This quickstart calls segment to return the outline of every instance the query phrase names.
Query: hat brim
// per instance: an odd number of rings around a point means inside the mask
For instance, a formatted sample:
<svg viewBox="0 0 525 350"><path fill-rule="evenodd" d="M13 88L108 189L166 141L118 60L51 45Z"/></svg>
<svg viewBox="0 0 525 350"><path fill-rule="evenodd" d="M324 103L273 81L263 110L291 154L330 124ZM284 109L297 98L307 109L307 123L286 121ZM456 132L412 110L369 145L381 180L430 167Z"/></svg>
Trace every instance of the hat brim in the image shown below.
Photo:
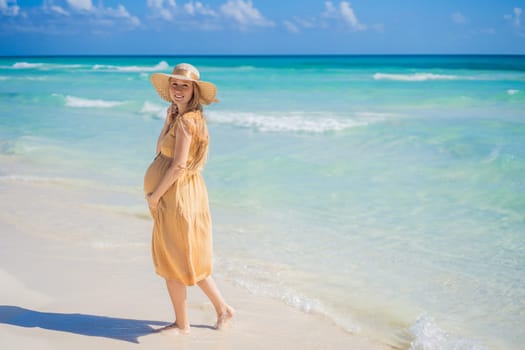
<svg viewBox="0 0 525 350"><path fill-rule="evenodd" d="M172 103L173 102L170 96L169 91L169 79L172 78L194 82L198 86L200 94L200 103L203 104L208 105L214 102L219 102L216 98L216 86L212 83L204 81L198 80L194 80L182 75L178 75L161 73L155 73L151 75L150 80L155 89L161 98L168 102Z"/></svg>

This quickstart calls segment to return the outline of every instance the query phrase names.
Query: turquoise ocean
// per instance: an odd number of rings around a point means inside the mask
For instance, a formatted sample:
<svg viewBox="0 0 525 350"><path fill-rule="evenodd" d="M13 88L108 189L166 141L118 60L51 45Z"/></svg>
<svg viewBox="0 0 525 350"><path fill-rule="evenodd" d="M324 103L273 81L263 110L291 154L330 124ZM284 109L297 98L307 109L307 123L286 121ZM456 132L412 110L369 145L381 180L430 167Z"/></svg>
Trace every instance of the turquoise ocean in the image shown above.
<svg viewBox="0 0 525 350"><path fill-rule="evenodd" d="M169 72L175 63L190 62L200 69L202 78L217 84L220 103L204 108L211 135L210 158L203 174L208 186L214 223L215 273L257 295L269 296L304 311L320 314L347 330L411 350L438 350L521 349L525 340L525 56L395 56L93 57L0 57L0 182L25 182L56 185L77 189L104 188L109 195L96 199L100 208L149 220L142 192L143 174L154 156L155 145L167 107L156 94L148 80L151 72ZM82 243L102 249L118 249L133 245L149 255L150 232L139 235L106 236L102 230L100 236L82 237Z"/></svg>

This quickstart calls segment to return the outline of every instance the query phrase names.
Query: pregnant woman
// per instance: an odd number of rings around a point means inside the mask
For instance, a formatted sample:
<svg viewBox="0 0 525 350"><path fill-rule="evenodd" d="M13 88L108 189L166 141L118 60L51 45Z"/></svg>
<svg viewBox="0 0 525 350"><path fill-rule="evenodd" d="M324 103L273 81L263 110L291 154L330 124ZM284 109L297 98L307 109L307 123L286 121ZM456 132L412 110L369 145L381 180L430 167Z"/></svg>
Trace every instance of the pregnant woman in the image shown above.
<svg viewBox="0 0 525 350"><path fill-rule="evenodd" d="M191 64L182 63L174 67L172 74L155 73L151 77L151 82L161 98L170 103L165 122L157 142L157 156L146 171L144 182L144 189L153 220L152 255L157 274L165 279L175 314L175 322L164 328L174 330L182 334L187 334L191 331L187 314L186 293L186 286L198 285L212 302L217 314L216 328L219 329L233 317L235 311L225 301L211 276L212 270L212 243L211 220L205 183L200 173L206 161L209 142L208 131L201 107L216 102L216 88L214 84L200 80L199 71Z"/></svg>

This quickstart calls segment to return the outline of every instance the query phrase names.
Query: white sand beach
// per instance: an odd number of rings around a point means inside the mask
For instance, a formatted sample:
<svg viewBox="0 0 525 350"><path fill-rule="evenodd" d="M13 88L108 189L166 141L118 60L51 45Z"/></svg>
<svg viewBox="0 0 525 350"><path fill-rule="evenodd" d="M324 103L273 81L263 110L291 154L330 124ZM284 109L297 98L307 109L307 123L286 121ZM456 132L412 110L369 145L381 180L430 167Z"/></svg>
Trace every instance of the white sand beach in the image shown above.
<svg viewBox="0 0 525 350"><path fill-rule="evenodd" d="M0 349L137 349L364 349L388 349L389 347L347 332L321 316L302 312L276 300L253 295L221 278L217 281L226 298L237 310L237 317L225 330L217 331L212 328L215 318L213 307L197 287L189 288L189 312L192 331L187 337L168 332L154 333L153 330L173 321L173 315L163 280L154 274L150 257L149 245L151 221L131 215L101 209L105 203L99 199L109 197L103 190L67 187L59 183L26 181L3 179L0 183L2 198L0 202L0 335ZM102 245L82 238L93 234L124 237L128 234L143 235L144 245Z"/></svg>

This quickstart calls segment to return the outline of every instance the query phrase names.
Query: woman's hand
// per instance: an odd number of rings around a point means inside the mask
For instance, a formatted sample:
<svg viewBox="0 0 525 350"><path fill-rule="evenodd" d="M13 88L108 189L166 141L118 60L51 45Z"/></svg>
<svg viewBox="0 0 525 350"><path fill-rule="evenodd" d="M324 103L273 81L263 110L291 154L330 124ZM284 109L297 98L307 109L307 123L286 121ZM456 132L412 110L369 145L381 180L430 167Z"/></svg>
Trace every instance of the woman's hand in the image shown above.
<svg viewBox="0 0 525 350"><path fill-rule="evenodd" d="M152 210L156 210L158 205L159 200L160 199L155 196L154 196L153 192L149 192L151 193L147 194L146 199L148 203L149 208Z"/></svg>

